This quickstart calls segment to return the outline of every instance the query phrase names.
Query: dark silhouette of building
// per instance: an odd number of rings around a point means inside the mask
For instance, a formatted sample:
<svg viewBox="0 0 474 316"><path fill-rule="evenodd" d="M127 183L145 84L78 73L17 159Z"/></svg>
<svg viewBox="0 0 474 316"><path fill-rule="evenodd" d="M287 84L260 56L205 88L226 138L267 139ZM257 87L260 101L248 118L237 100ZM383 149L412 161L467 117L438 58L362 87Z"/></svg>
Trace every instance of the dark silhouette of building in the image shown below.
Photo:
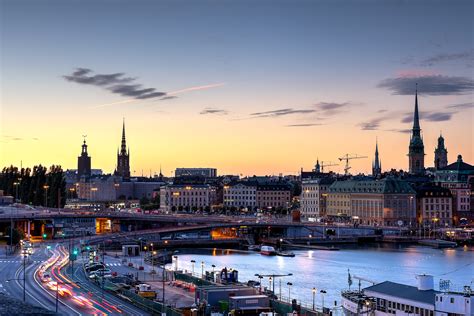
<svg viewBox="0 0 474 316"><path fill-rule="evenodd" d="M130 177L130 172L129 157L130 159L129 149L127 150L126 142L125 129L125 123L123 120L123 124L122 137L120 150L121 151L117 150L117 164L116 169L113 175L120 176L124 179L129 179Z"/></svg>
<svg viewBox="0 0 474 316"><path fill-rule="evenodd" d="M372 175L375 177L380 177L381 175L381 161L379 157L378 146L378 142L376 139L376 143L375 156L372 165Z"/></svg>
<svg viewBox="0 0 474 316"><path fill-rule="evenodd" d="M412 133L410 141L408 157L409 157L409 172L413 174L420 174L424 173L424 155L425 157L423 140L421 136L421 131L419 119L417 91L416 89L415 102L415 106Z"/></svg>
<svg viewBox="0 0 474 316"><path fill-rule="evenodd" d="M320 173L321 172L321 168L319 163L319 159L317 159L317 163L316 163L314 171L317 173Z"/></svg>
<svg viewBox="0 0 474 316"><path fill-rule="evenodd" d="M86 179L90 178L91 174L91 158L92 157L88 156L86 141L84 137L81 154L78 158L77 177L79 181L82 177L85 177Z"/></svg>
<svg viewBox="0 0 474 316"><path fill-rule="evenodd" d="M446 147L445 149L444 139L441 133L438 139L438 143L437 147L434 152L435 156L434 162L434 166L436 170L446 167L448 165L447 152L448 154Z"/></svg>

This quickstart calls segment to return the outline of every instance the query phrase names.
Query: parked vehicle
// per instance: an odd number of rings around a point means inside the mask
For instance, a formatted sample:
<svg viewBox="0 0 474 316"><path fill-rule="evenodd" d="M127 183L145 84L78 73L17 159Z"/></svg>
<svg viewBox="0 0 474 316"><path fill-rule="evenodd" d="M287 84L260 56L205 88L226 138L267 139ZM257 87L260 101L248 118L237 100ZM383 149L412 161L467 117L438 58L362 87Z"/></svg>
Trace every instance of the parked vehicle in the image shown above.
<svg viewBox="0 0 474 316"><path fill-rule="evenodd" d="M260 253L263 255L271 256L276 255L276 251L275 251L274 247L270 246L261 246Z"/></svg>

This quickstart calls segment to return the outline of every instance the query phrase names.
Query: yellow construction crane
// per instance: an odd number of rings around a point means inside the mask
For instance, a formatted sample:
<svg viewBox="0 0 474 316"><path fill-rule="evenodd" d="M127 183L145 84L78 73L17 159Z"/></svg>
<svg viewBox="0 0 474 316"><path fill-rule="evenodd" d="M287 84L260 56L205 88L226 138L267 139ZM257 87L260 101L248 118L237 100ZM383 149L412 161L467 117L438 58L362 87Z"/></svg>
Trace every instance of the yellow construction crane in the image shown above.
<svg viewBox="0 0 474 316"><path fill-rule="evenodd" d="M324 172L324 167L337 166L340 164L335 164L331 162L325 163L323 162L325 161L321 161L321 166L320 164L321 170L321 172Z"/></svg>
<svg viewBox="0 0 474 316"><path fill-rule="evenodd" d="M361 156L356 154L350 155L352 154L346 154L342 157L337 159L339 159L341 161L345 160L345 165L344 172L345 170L345 175L347 175L350 168L351 168L349 165L349 160L356 159L369 158L366 156Z"/></svg>

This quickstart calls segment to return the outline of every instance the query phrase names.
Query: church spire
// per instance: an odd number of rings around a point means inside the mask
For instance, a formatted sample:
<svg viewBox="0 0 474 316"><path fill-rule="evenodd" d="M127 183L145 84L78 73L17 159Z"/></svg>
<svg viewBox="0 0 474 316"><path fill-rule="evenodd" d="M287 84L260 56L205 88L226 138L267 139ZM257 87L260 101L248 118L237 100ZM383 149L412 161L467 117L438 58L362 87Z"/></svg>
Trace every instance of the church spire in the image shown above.
<svg viewBox="0 0 474 316"><path fill-rule="evenodd" d="M381 175L381 162L379 158L378 144L378 140L376 137L376 144L375 155L372 168L372 174L373 176L377 176Z"/></svg>
<svg viewBox="0 0 474 316"><path fill-rule="evenodd" d="M415 104L414 116L413 125L413 135L411 136L420 136L420 130L419 115L418 105L417 88L417 83L416 85Z"/></svg>
<svg viewBox="0 0 474 316"><path fill-rule="evenodd" d="M121 148L121 152L122 154L126 154L127 152L126 140L125 131L125 119L123 119L123 126L122 133Z"/></svg>

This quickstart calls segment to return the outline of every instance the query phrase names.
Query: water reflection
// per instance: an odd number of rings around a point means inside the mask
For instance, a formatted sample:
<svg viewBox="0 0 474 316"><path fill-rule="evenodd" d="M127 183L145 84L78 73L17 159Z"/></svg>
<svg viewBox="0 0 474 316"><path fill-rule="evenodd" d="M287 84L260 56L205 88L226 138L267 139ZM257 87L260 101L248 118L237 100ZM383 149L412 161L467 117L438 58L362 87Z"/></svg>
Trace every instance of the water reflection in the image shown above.
<svg viewBox="0 0 474 316"><path fill-rule="evenodd" d="M203 249L181 250L179 256L179 269L191 270L191 260L198 262L204 261L207 268L214 264L218 270L225 267L238 270L240 281L256 280L255 274L285 274L292 273L293 276L282 279L283 295L287 293L287 281L292 283L291 296L309 303L312 299L312 287L328 291L325 300L333 304L334 300L340 301L339 291L348 288L347 279L347 269L350 269L352 275L361 277L380 282L386 280L413 285L416 285L415 275L424 273L434 275L436 286L440 278L450 279L453 284L460 286L469 284L474 279L474 253L473 248L446 249L442 250L416 246L399 246L375 245L356 248L347 247L338 251L294 251L296 257L273 257L263 256L258 253L235 250ZM262 283L265 287L269 285L269 280L265 279ZM354 279L353 288L358 286L358 281ZM369 283L362 281L361 286L366 287ZM279 280L275 291L279 294ZM319 294L316 300L320 303L321 298Z"/></svg>

